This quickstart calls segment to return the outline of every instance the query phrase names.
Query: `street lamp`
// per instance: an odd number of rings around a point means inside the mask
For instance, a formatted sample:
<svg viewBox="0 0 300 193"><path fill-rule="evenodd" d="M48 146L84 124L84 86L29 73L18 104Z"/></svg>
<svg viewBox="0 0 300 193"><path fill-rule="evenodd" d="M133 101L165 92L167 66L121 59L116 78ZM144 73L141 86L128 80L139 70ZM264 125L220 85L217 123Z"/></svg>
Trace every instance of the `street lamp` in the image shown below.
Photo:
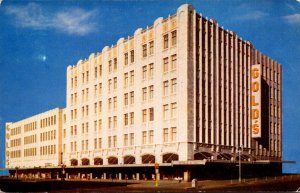
<svg viewBox="0 0 300 193"><path fill-rule="evenodd" d="M241 153L243 150L243 145L242 145L238 147L238 151L239 161L239 183L241 183Z"/></svg>

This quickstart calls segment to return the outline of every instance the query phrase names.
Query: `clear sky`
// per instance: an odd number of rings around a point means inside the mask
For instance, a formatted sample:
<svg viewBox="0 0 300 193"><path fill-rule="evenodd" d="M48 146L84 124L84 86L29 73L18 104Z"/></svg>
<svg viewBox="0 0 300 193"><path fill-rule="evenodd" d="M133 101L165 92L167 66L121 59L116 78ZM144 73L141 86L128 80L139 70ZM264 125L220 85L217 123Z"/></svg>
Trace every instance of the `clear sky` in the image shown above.
<svg viewBox="0 0 300 193"><path fill-rule="evenodd" d="M174 1L166 0L162 1L150 0L139 1L135 0L97 1L84 0L80 1L74 0L62 1L58 0L50 1L16 1L2 0L0 7L0 161L0 168L4 167L5 157L5 122L14 122L56 107L66 107L66 66L76 64L79 59L88 58L91 53L100 52L104 46L116 44L118 38L131 36L138 27L145 28L152 25L156 18L174 14L181 4L190 3L195 7L198 13L217 20L220 26L236 32L241 37L252 42L255 48L282 64L283 68L283 160L297 160L297 164L284 165L284 172L295 172L300 173L300 79L300 0L201 0L197 1L187 0L182 1L178 0Z"/></svg>

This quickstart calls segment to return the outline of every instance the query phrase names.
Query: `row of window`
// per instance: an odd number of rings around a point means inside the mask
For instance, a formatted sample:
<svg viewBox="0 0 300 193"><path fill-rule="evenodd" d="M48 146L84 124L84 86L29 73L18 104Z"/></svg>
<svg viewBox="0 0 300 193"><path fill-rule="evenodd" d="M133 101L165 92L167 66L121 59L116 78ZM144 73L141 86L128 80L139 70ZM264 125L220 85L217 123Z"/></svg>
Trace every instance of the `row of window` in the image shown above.
<svg viewBox="0 0 300 193"><path fill-rule="evenodd" d="M41 120L40 121L40 128L43 128L57 124L56 123L56 115L52 116L45 118Z"/></svg>
<svg viewBox="0 0 300 193"><path fill-rule="evenodd" d="M36 148L26 148L28 149L24 149L24 157L32 156L36 156L37 154Z"/></svg>
<svg viewBox="0 0 300 193"><path fill-rule="evenodd" d="M20 146L21 144L21 138L17 138L19 139L14 139L10 141L10 147Z"/></svg>
<svg viewBox="0 0 300 193"><path fill-rule="evenodd" d="M142 54L143 58L147 57L148 53L150 56L154 54L154 41L152 41L148 43L148 47L146 43L142 45ZM110 73L114 71L117 71L117 58L112 59L114 60L109 60L108 63L108 73ZM101 77L102 75L102 65L99 65L99 67L94 67L94 76L95 80L98 76ZM177 34L176 30L170 33L172 38L171 41L171 46L175 46L177 42ZM165 34L163 37L164 41L163 46L164 49L167 49L169 46L169 34ZM87 71L82 73L82 82L84 85L84 83L89 81L89 71ZM77 76L73 77L75 78L71 78L71 88L77 87ZM129 56L128 52L124 54L124 64L126 67L129 63ZM171 67L171 69L175 69L176 63L176 55L173 55L172 58L171 62L174 67ZM130 63L134 63L134 50L130 50ZM164 58L164 65L166 61L166 58Z"/></svg>
<svg viewBox="0 0 300 193"><path fill-rule="evenodd" d="M163 59L163 73L167 73L170 69L171 71L176 69L176 54L169 57L171 58L170 67L169 66L169 58L167 57ZM144 65L142 68L142 80L146 80L147 78L147 71L149 71L148 76L149 80L153 78L154 70L154 64L152 63L148 65ZM129 84L134 86L134 72L132 69L132 71L124 73L124 87L127 88ZM117 77L108 80L108 91L111 92L112 88L112 86L115 91L117 88ZM102 93L102 83L100 83L94 85L94 97L97 97L98 93L100 96ZM82 90L82 102L88 101L88 99L89 89L87 88ZM75 94L71 94L71 105L76 104L77 102L77 93L73 93ZM128 85L128 80L130 80L130 81Z"/></svg>
<svg viewBox="0 0 300 193"><path fill-rule="evenodd" d="M36 135L32 135L24 137L24 146L25 144L29 144L36 143L37 142L37 138Z"/></svg>
<svg viewBox="0 0 300 193"><path fill-rule="evenodd" d="M169 94L169 83L170 85L170 94L176 94L177 80L175 77L174 79L168 80L163 82L163 96L168 96ZM142 88L142 100L144 101L148 100L152 100L154 96L154 87L155 86L151 85L150 86ZM131 93L125 93L124 96L124 104L126 107L129 103L129 94L130 96L130 105L134 104L134 91L129 92ZM108 99L108 109L111 110L113 104L113 108L116 109L117 107L117 98L116 96ZM102 100L98 102L94 103L94 112L95 114L103 112L102 111ZM87 116L88 116L88 113L89 107L87 104L86 106L82 106L82 117ZM77 117L77 109L73 109L75 110L71 110L71 120L76 119ZM149 95L146 94L149 93Z"/></svg>
<svg viewBox="0 0 300 193"><path fill-rule="evenodd" d="M175 30L170 33L172 34L164 34L163 37L163 49L165 49L169 48L169 35L171 35L171 47L176 45L177 43L177 31Z"/></svg>
<svg viewBox="0 0 300 193"><path fill-rule="evenodd" d="M173 127L169 128L164 128L163 131L163 142L175 142L177 139L177 131L176 127ZM147 131L142 131L142 145L151 144L153 144L154 140L154 130L149 130ZM134 144L134 133L123 134L123 144L125 147L128 146L133 146ZM113 136L108 136L108 148L113 148L117 147L117 136L115 135ZM94 149L102 149L102 138L94 138ZM82 140L81 143L81 150L84 151L88 151L89 149L89 140ZM70 143L71 151L72 152L77 151L77 143L76 141Z"/></svg>
<svg viewBox="0 0 300 193"><path fill-rule="evenodd" d="M40 133L40 140L43 141L55 140L56 138L56 130L51 130L51 131Z"/></svg>
<svg viewBox="0 0 300 193"><path fill-rule="evenodd" d="M32 122L32 123L25 124L24 127L24 132L26 132L34 130L38 127L36 127L36 122Z"/></svg>
<svg viewBox="0 0 300 193"><path fill-rule="evenodd" d="M52 155L56 154L56 145L49 145L47 146L41 146L40 149L40 155Z"/></svg>
<svg viewBox="0 0 300 193"><path fill-rule="evenodd" d="M163 116L164 120L172 119L177 118L177 102L163 105ZM144 123L148 121L154 121L154 109L153 107L151 108L142 110L142 122ZM124 113L124 125L126 126L135 124L134 123L134 112ZM113 117L108 117L108 128L116 128L117 126L117 116L111 116ZM94 121L94 131L96 132L98 128L99 132L102 128L102 119L97 120ZM88 122L86 123L82 123L82 133L88 133ZM71 136L76 135L77 135L77 126L75 125L71 127ZM55 132L54 135L55 137ZM65 133L64 136L65 138Z"/></svg>
<svg viewBox="0 0 300 193"><path fill-rule="evenodd" d="M169 57L163 58L163 73L167 73L167 72L176 70L177 62L177 55L176 54L172 55L169 59Z"/></svg>
<svg viewBox="0 0 300 193"><path fill-rule="evenodd" d="M15 151L11 151L10 154L10 158L20 158L21 156L21 150L17 150Z"/></svg>
<svg viewBox="0 0 300 193"><path fill-rule="evenodd" d="M163 131L163 142L172 142L177 141L177 129L176 127L173 127L169 128L164 128Z"/></svg>
<svg viewBox="0 0 300 193"><path fill-rule="evenodd" d="M10 132L11 136L19 134L21 134L21 127L17 127L12 129L11 130Z"/></svg>

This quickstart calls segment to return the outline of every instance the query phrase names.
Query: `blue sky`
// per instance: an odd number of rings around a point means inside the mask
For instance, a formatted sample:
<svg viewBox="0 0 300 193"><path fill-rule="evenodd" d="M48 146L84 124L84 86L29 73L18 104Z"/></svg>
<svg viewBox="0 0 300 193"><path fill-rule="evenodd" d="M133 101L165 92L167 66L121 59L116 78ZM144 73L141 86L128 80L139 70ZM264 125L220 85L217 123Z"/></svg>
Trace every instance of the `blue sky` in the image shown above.
<svg viewBox="0 0 300 193"><path fill-rule="evenodd" d="M284 172L295 172L300 173L300 144L299 140L300 132L300 8L300 0L234 0L230 1L214 0L206 0L194 1L190 0L174 1L167 0L163 1L150 0L138 1L134 0L98 1L83 0L79 1L74 0L62 1L13 1L3 0L0 6L0 150L0 167L4 167L5 143L5 122L14 122L56 107L65 107L66 87L66 69L68 65L76 64L79 59L87 58L90 54L101 51L104 46L115 44L120 37L131 36L138 27L145 28L152 25L155 19L159 17L166 17L170 14L174 14L181 4L190 3L195 7L198 13L217 20L220 26L236 32L242 38L251 41L258 50L281 63L283 67L283 160L297 160L297 164L284 165ZM5 173L0 170L0 175Z"/></svg>

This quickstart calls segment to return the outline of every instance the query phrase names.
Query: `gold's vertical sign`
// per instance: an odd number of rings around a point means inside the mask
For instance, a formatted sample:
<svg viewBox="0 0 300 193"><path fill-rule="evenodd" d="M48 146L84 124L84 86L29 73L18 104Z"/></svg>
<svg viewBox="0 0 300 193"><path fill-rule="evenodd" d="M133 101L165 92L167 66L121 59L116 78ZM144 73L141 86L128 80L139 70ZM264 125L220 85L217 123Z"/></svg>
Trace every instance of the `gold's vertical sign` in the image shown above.
<svg viewBox="0 0 300 193"><path fill-rule="evenodd" d="M252 65L251 72L251 124L252 122L251 127L252 138L260 138L261 136L261 65L259 64L255 64L257 65Z"/></svg>

